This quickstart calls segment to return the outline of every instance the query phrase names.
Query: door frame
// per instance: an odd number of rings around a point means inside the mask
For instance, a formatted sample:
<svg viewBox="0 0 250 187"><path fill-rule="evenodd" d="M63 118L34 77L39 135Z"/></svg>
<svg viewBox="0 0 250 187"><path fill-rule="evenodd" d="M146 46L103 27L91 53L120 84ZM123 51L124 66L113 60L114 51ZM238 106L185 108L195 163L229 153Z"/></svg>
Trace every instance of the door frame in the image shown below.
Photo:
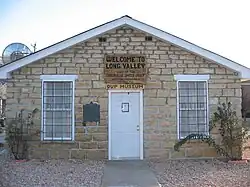
<svg viewBox="0 0 250 187"><path fill-rule="evenodd" d="M139 110L140 108L139 115L140 113L139 120L140 121L139 124L140 129L139 132L139 143L140 149L139 151L140 155L140 160L143 160L143 90L108 90L108 160L112 160L111 155L112 151L111 150L112 148L111 144L112 140L111 133L112 122L111 117L111 108L112 104L111 99L111 94L114 93L122 93L131 92L135 92L139 93Z"/></svg>

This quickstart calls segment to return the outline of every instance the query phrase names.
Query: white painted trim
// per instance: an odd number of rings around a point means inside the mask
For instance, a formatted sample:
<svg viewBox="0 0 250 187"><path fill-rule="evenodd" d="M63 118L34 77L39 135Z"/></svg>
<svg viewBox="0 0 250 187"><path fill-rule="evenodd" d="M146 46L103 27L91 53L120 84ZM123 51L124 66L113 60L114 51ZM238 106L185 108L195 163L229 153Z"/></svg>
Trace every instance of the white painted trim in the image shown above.
<svg viewBox="0 0 250 187"><path fill-rule="evenodd" d="M185 137L180 137L180 133L179 114L179 82L188 81L195 81L193 82L201 81L205 81L206 83L206 87L207 87L206 91L207 97L206 96L207 104L207 126L205 127L209 128L209 117L210 113L209 106L209 100L208 81L210 78L210 76L208 75L174 75L176 81L177 79L176 85L177 83L177 92L176 105L176 109L177 117L176 115L177 127L177 136L178 140ZM209 132L207 128L208 134L206 135L209 135Z"/></svg>
<svg viewBox="0 0 250 187"><path fill-rule="evenodd" d="M250 78L250 69L246 67L228 59L200 47L184 40L173 35L151 26L137 20L131 18L127 16L122 16L124 17L119 18L87 31L67 39L63 41L48 47L26 57L9 64L0 67L0 78L7 78L7 74L26 65L44 58L57 52L63 50L81 42L84 42L94 37L96 37L109 31L117 28L123 26L127 25L134 28L142 31L152 35L156 37L161 40L172 43L172 44L198 55L210 60L221 65L238 72L241 79L242 78Z"/></svg>
<svg viewBox="0 0 250 187"><path fill-rule="evenodd" d="M205 81L210 79L210 75L206 74L207 75L189 75L177 74L179 75L174 75L174 79L180 81Z"/></svg>
<svg viewBox="0 0 250 187"><path fill-rule="evenodd" d="M140 160L143 160L144 155L143 154L144 150L144 146L143 142L144 138L143 134L144 130L143 128L144 126L144 117L143 113L144 109L143 96L143 90L140 90L140 133L139 131L140 135Z"/></svg>
<svg viewBox="0 0 250 187"><path fill-rule="evenodd" d="M40 79L48 81L73 81L77 79L78 77L78 75L42 75L41 74Z"/></svg>
<svg viewBox="0 0 250 187"><path fill-rule="evenodd" d="M176 118L177 132L177 139L180 140L180 134L179 119L179 115L180 117L179 112L179 81L176 82L177 86L176 89L177 87L176 102Z"/></svg>
<svg viewBox="0 0 250 187"><path fill-rule="evenodd" d="M42 93L42 105L41 122L41 141L50 140L69 140L74 141L75 139L75 80L77 79L77 75L41 75L40 78L42 80L41 84L42 84L41 88L42 87L41 91ZM72 139L66 138L51 138L45 137L45 135L44 131L43 131L45 127L44 126L43 119L44 121L43 114L43 105L44 101L43 92L44 82L46 81L56 82L63 81L71 81L73 85L71 86L73 87L72 94L73 98L72 96Z"/></svg>
<svg viewBox="0 0 250 187"><path fill-rule="evenodd" d="M111 132L112 134L111 127L112 127L111 120L111 95L112 91L110 90L108 90L108 160L112 160L111 153L112 155L111 146L112 148L111 140L112 142Z"/></svg>
<svg viewBox="0 0 250 187"><path fill-rule="evenodd" d="M143 154L143 150L144 146L143 141L143 106L143 90L108 90L108 160L112 160L111 155L112 151L111 148L112 148L111 144L112 140L111 131L112 124L111 117L111 108L112 104L111 99L111 94L113 93L136 92L140 94L140 129L139 135L140 137L139 141L140 145L140 160L143 160L144 155Z"/></svg>

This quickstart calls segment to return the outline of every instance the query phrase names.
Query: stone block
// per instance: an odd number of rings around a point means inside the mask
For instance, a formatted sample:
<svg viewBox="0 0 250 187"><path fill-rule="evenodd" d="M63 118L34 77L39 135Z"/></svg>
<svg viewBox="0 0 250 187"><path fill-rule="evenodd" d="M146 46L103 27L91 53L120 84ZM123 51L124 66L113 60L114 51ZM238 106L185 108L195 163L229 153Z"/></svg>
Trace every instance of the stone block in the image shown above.
<svg viewBox="0 0 250 187"><path fill-rule="evenodd" d="M202 157L203 155L203 150L197 147L192 147L194 148L187 148L186 151L185 155L186 153L186 157Z"/></svg>
<svg viewBox="0 0 250 187"><path fill-rule="evenodd" d="M153 81L147 81L147 84L145 85L145 89L151 89L156 88L154 89L158 88L161 88L162 87L162 83L159 81L155 81L157 80Z"/></svg>
<svg viewBox="0 0 250 187"><path fill-rule="evenodd" d="M57 70L56 68L43 68L43 73L46 74L56 74Z"/></svg>
<svg viewBox="0 0 250 187"><path fill-rule="evenodd" d="M81 67L84 66L82 64L76 64L76 67L80 67L80 72L78 73L83 74L89 74L90 72L90 68L85 67ZM83 66L79 66L81 65L82 65Z"/></svg>
<svg viewBox="0 0 250 187"><path fill-rule="evenodd" d="M106 84L102 81L93 81L93 88L105 88L106 86Z"/></svg>
<svg viewBox="0 0 250 187"><path fill-rule="evenodd" d="M51 149L50 152L50 159L69 159L70 157L70 152L71 151L62 149L58 149L54 148L56 149Z"/></svg>
<svg viewBox="0 0 250 187"><path fill-rule="evenodd" d="M72 58L68 58L65 57L61 58L57 58L56 61L57 62L63 63L72 62Z"/></svg>
<svg viewBox="0 0 250 187"><path fill-rule="evenodd" d="M144 105L147 106L159 106L166 105L166 99L164 98L145 98L144 101Z"/></svg>
<svg viewBox="0 0 250 187"><path fill-rule="evenodd" d="M87 151L85 150L71 150L70 153L70 158L73 159L82 159L83 160L87 158Z"/></svg>
<svg viewBox="0 0 250 187"><path fill-rule="evenodd" d="M226 74L226 69L224 68L215 68L215 74Z"/></svg>
<svg viewBox="0 0 250 187"><path fill-rule="evenodd" d="M97 142L80 142L80 149L97 149Z"/></svg>
<svg viewBox="0 0 250 187"><path fill-rule="evenodd" d="M180 68L187 68L187 64L178 64L176 65Z"/></svg>
<svg viewBox="0 0 250 187"><path fill-rule="evenodd" d="M65 72L65 68L63 67L57 67L57 74L64 74Z"/></svg>
<svg viewBox="0 0 250 187"><path fill-rule="evenodd" d="M53 148L60 150L65 149L78 149L79 147L79 143L77 142L52 142L50 143L43 143L43 146L49 146L50 144L54 147Z"/></svg>
<svg viewBox="0 0 250 187"><path fill-rule="evenodd" d="M76 67L74 68L65 68L65 73L68 74L79 74L80 69Z"/></svg>
<svg viewBox="0 0 250 187"><path fill-rule="evenodd" d="M218 157L219 156L214 148L211 148L207 147L209 148L205 148L201 151L203 151L203 155L201 156L206 157Z"/></svg>
<svg viewBox="0 0 250 187"><path fill-rule="evenodd" d="M235 94L234 89L222 89L222 95L225 96L234 96Z"/></svg>
<svg viewBox="0 0 250 187"><path fill-rule="evenodd" d="M76 126L75 129L75 133L84 133L85 131L83 126ZM82 119L82 114L80 116Z"/></svg>
<svg viewBox="0 0 250 187"><path fill-rule="evenodd" d="M75 83L76 89L93 88L92 87L92 81L87 80L89 81L84 80L80 80Z"/></svg>
<svg viewBox="0 0 250 187"><path fill-rule="evenodd" d="M149 74L154 74L158 75L161 74L161 69L159 68L149 68Z"/></svg>
<svg viewBox="0 0 250 187"><path fill-rule="evenodd" d="M93 141L107 141L108 140L108 136L107 133L93 133Z"/></svg>
<svg viewBox="0 0 250 187"><path fill-rule="evenodd" d="M99 98L100 110L103 111L107 111L108 109L108 98Z"/></svg>
<svg viewBox="0 0 250 187"><path fill-rule="evenodd" d="M149 77L153 82L153 80L156 81L174 81L174 76L170 75L149 75Z"/></svg>
<svg viewBox="0 0 250 187"><path fill-rule="evenodd" d="M209 96L211 97L218 96L222 96L222 90L220 89L209 89Z"/></svg>
<svg viewBox="0 0 250 187"><path fill-rule="evenodd" d="M100 159L107 159L108 157L108 151L104 149L105 150L98 149L94 150L94 149L90 150L86 150L86 153L87 159L99 160Z"/></svg>
<svg viewBox="0 0 250 187"><path fill-rule="evenodd" d="M90 73L93 74L103 74L103 68L90 68Z"/></svg>
<svg viewBox="0 0 250 187"><path fill-rule="evenodd" d="M123 42L129 42L130 40L130 38L128 37L123 37L118 39L120 40L118 41Z"/></svg>
<svg viewBox="0 0 250 187"><path fill-rule="evenodd" d="M157 95L157 89L145 89L144 92L144 97L156 97Z"/></svg>
<svg viewBox="0 0 250 187"><path fill-rule="evenodd" d="M76 133L75 136L75 141L88 142L92 141L93 137L92 139L92 135L88 134L80 133Z"/></svg>
<svg viewBox="0 0 250 187"><path fill-rule="evenodd" d="M179 59L179 55L175 55L171 54L170 56L169 54L169 58L175 60ZM182 59L181 61L176 61L179 62L183 63ZM175 63L177 62L172 62Z"/></svg>
<svg viewBox="0 0 250 187"><path fill-rule="evenodd" d="M143 37L132 37L130 38L132 42L141 42L145 41L145 38Z"/></svg>
<svg viewBox="0 0 250 187"><path fill-rule="evenodd" d="M171 140L166 140L168 141L161 142L161 148L166 149L172 149L174 147L175 143L175 141Z"/></svg>
<svg viewBox="0 0 250 187"><path fill-rule="evenodd" d="M31 73L34 74L40 74L38 75L42 74L42 68L31 68Z"/></svg>
<svg viewBox="0 0 250 187"><path fill-rule="evenodd" d="M86 89L79 89L81 88L75 90L75 95L76 97L83 96L88 96L89 95L89 91Z"/></svg>
<svg viewBox="0 0 250 187"><path fill-rule="evenodd" d="M89 64L98 64L103 63L103 58L89 58L88 61Z"/></svg>
<svg viewBox="0 0 250 187"><path fill-rule="evenodd" d="M170 154L170 158L185 158L186 154L185 153L185 149L181 148L179 149L181 150L177 151L171 150Z"/></svg>
<svg viewBox="0 0 250 187"><path fill-rule="evenodd" d="M155 60L157 61L153 64L151 64L151 67L155 68L159 68L164 69L166 66L165 62L160 60Z"/></svg>
<svg viewBox="0 0 250 187"><path fill-rule="evenodd" d="M89 92L89 96L90 96L93 97L91 96L102 97L107 97L108 93L109 92L105 89L90 89Z"/></svg>
<svg viewBox="0 0 250 187"><path fill-rule="evenodd" d="M90 75L79 75L79 79L78 77L79 80L85 80L83 81L90 80L99 80L100 76L98 75L92 74Z"/></svg>
<svg viewBox="0 0 250 187"><path fill-rule="evenodd" d="M191 74L197 74L198 72L198 68L184 68L184 73Z"/></svg>
<svg viewBox="0 0 250 187"><path fill-rule="evenodd" d="M159 110L158 106L149 106L144 108L144 113L145 117L151 114L156 114L160 111Z"/></svg>
<svg viewBox="0 0 250 187"><path fill-rule="evenodd" d="M167 75L172 74L172 72L170 68L168 69L162 69L162 75Z"/></svg>
<svg viewBox="0 0 250 187"><path fill-rule="evenodd" d="M235 90L234 96L238 97L242 97L242 92L241 88L237 88L239 89L234 89L234 92Z"/></svg>
<svg viewBox="0 0 250 187"><path fill-rule="evenodd" d="M35 149L31 149L29 153L29 158L32 159L39 159L46 160L50 159L49 151L51 150L47 149L41 149L37 148Z"/></svg>
<svg viewBox="0 0 250 187"><path fill-rule="evenodd" d="M219 101L218 97L209 97L209 103L212 104L216 105L220 102Z"/></svg>
<svg viewBox="0 0 250 187"><path fill-rule="evenodd" d="M171 89L159 89L157 92L157 96L158 98L161 97L159 98L164 97L165 98L170 97L171 91Z"/></svg>
<svg viewBox="0 0 250 187"><path fill-rule="evenodd" d="M101 141L97 142L98 144L98 149L106 149L104 150L108 149L108 141Z"/></svg>
<svg viewBox="0 0 250 187"><path fill-rule="evenodd" d="M177 85L178 84L174 81L165 81L161 82L163 83L163 88L166 89L172 89L172 90L176 89Z"/></svg>
<svg viewBox="0 0 250 187"><path fill-rule="evenodd" d="M97 126L95 127L87 128L87 132L90 133L108 133L108 131L107 126Z"/></svg>
<svg viewBox="0 0 250 187"><path fill-rule="evenodd" d="M159 149L161 146L161 142L155 141L146 141L144 144L144 148L155 149Z"/></svg>
<svg viewBox="0 0 250 187"><path fill-rule="evenodd" d="M144 154L145 158L162 158L169 159L169 150L163 149L151 149L147 148L149 149L145 149Z"/></svg>

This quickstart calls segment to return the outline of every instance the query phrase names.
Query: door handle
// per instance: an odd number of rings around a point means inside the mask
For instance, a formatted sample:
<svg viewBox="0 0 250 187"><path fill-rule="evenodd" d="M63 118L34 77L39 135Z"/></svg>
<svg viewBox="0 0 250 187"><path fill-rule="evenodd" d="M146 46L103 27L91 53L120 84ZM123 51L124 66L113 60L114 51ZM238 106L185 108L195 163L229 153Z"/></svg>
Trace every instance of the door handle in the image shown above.
<svg viewBox="0 0 250 187"><path fill-rule="evenodd" d="M137 131L141 130L140 129L139 125L137 125Z"/></svg>

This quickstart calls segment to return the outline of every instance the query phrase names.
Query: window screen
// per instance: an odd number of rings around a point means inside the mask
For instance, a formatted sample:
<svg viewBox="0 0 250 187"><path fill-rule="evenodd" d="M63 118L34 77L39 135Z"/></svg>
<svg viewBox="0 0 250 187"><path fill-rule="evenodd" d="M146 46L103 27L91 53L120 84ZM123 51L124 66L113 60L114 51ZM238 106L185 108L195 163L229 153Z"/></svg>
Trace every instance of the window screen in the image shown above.
<svg viewBox="0 0 250 187"><path fill-rule="evenodd" d="M58 82L44 81L43 84L43 125L44 139L57 140L72 140L72 118L73 113L72 109L73 99L73 81L63 82Z"/></svg>
<svg viewBox="0 0 250 187"><path fill-rule="evenodd" d="M178 102L179 122L179 136L180 138L184 138L190 134L203 134L207 135L208 131L208 125L207 98L207 82L205 81L179 81L178 84L178 90L179 88L178 95L179 99L178 97L179 104Z"/></svg>

